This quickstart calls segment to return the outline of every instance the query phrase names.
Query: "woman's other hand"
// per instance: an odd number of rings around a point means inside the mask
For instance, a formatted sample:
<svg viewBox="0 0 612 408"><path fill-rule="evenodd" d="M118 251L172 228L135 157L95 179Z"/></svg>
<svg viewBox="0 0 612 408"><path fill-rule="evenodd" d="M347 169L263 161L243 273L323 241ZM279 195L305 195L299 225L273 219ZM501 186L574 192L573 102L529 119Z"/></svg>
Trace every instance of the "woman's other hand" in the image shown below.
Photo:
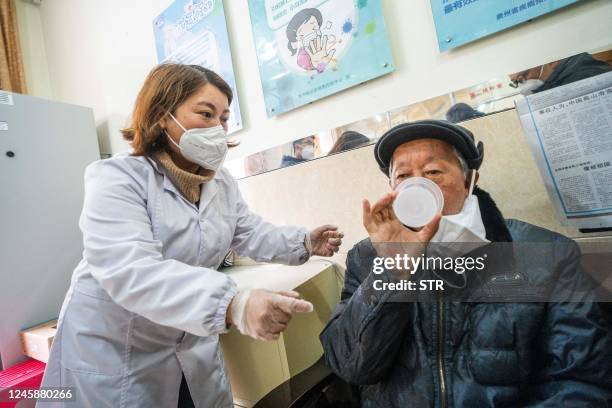
<svg viewBox="0 0 612 408"><path fill-rule="evenodd" d="M310 233L310 240L312 247L312 255L316 255L328 257L331 256L339 250L344 234L338 231L338 227L331 225L324 225L314 229Z"/></svg>
<svg viewBox="0 0 612 408"><path fill-rule="evenodd" d="M294 313L307 313L313 311L313 304L300 298L299 292L291 291L282 291L276 292L260 289L254 289L239 292L230 303L228 314L229 323L234 324L241 333L259 340L276 340L287 327Z"/></svg>

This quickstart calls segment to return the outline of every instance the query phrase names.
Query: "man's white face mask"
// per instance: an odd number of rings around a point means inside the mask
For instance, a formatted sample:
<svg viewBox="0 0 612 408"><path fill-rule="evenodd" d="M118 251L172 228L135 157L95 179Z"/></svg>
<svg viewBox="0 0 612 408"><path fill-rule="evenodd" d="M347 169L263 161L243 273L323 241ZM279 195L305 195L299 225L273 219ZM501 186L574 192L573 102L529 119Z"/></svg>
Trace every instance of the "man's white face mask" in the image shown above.
<svg viewBox="0 0 612 408"><path fill-rule="evenodd" d="M227 136L224 128L220 125L208 128L195 128L186 130L170 112L169 114L175 122L184 132L178 144L166 133L168 138L180 151L183 156L189 161L209 170L217 171L223 163L228 150L227 141Z"/></svg>
<svg viewBox="0 0 612 408"><path fill-rule="evenodd" d="M461 211L457 214L450 215L442 217L437 231L432 238L430 242L437 243L430 248L441 256L449 256L454 257L461 256L490 242L486 237L486 233L479 207L477 196L472 194L474 185L476 171L472 169L469 192Z"/></svg>
<svg viewBox="0 0 612 408"><path fill-rule="evenodd" d="M412 177L405 180L394 189L400 193L393 204L394 212L403 225L413 228L418 228L428 223L436 213L440 212L444 205L443 193L437 184L428 179L419 177ZM488 243L484 226L481 216L477 197L473 193L476 171L471 171L471 178L468 196L464 202L462 209L459 213L442 217L437 231L432 238L430 242L441 243L452 243L454 249L464 249L459 244L467 243L464 253Z"/></svg>
<svg viewBox="0 0 612 408"><path fill-rule="evenodd" d="M486 233L479 208L478 199L473 193L476 171L472 169L469 191L461 211L457 214L443 216L440 221L438 230L431 239L427 249L427 255L431 257L452 258L460 257L490 242L486 237ZM400 193L394 202L393 207L395 214L403 225L414 228L420 227L428 223L435 214L442 210L444 201L442 192L435 182L419 177L411 177L399 184L395 189ZM463 275L463 286L456 286L437 274L434 269L433 273L452 287L461 288L465 286L466 281Z"/></svg>
<svg viewBox="0 0 612 408"><path fill-rule="evenodd" d="M540 87L544 84L544 81L543 81L539 79L529 79L524 81L517 84L517 87L520 93L526 96L532 94L534 90Z"/></svg>
<svg viewBox="0 0 612 408"><path fill-rule="evenodd" d="M532 94L534 90L540 87L545 83L540 78L543 72L544 66L542 65L539 75L537 79L528 79L524 81L517 84L517 87L520 93L526 96Z"/></svg>

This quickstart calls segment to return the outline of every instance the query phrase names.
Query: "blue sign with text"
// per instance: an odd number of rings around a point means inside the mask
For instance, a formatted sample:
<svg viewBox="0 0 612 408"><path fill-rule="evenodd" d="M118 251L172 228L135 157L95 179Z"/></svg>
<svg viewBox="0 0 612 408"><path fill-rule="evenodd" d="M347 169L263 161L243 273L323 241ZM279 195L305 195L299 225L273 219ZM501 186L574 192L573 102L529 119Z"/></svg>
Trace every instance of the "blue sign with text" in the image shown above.
<svg viewBox="0 0 612 408"><path fill-rule="evenodd" d="M234 96L230 109L230 120L228 124L228 133L232 133L242 129L243 125L239 102L237 95L236 82L231 56L230 47L223 4L222 0L176 0L154 20L153 25L156 43L156 48L159 62L170 62L199 65L212 70L223 77L233 90Z"/></svg>
<svg viewBox="0 0 612 408"><path fill-rule="evenodd" d="M432 10L435 23L440 51L445 51L489 35L558 9L580 1L578 0L447 0L431 0Z"/></svg>

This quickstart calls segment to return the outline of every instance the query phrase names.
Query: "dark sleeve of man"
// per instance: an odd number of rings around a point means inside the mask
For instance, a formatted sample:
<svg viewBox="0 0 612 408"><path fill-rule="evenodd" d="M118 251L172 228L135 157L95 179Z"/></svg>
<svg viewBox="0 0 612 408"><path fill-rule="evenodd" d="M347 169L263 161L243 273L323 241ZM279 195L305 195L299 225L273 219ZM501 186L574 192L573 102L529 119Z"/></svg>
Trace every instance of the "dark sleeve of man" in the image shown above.
<svg viewBox="0 0 612 408"><path fill-rule="evenodd" d="M543 91L591 77L611 71L612 67L606 62L594 59L589 53L582 53L561 60L559 64L554 70L550 77L545 81L543 85L536 89L534 93Z"/></svg>
<svg viewBox="0 0 612 408"><path fill-rule="evenodd" d="M323 346L326 363L336 374L349 383L358 384L374 384L380 381L389 371L394 362L402 341L404 341L408 319L399 319L400 315L406 316L413 304L406 302L388 302L390 293L373 290L373 281L379 279L385 282L396 280L390 272L377 275L372 272L373 259L377 255L368 239L357 244L348 252L344 286L340 301L320 337Z"/></svg>
<svg viewBox="0 0 612 408"><path fill-rule="evenodd" d="M536 355L540 356L538 363L539 369L532 378L531 400L528 405L542 407L578 406L601 407L612 406L612 328L608 317L604 314L600 304L593 301L593 283L581 270L579 249L575 243L561 245L565 253L560 264L560 270L555 288L551 299L556 302L547 304L548 309L545 323L538 341Z"/></svg>

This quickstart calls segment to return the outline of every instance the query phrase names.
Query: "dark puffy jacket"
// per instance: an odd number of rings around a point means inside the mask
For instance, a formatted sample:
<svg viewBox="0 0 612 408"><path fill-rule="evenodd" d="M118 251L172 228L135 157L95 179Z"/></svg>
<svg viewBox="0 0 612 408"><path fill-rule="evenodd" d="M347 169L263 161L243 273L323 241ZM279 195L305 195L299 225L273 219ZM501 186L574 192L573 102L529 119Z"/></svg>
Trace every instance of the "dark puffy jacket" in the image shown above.
<svg viewBox="0 0 612 408"><path fill-rule="evenodd" d="M561 60L548 79L539 87L532 92L536 93L567 84L608 72L612 69L610 65L603 61L597 60L587 53L581 53L565 59Z"/></svg>
<svg viewBox="0 0 612 408"><path fill-rule="evenodd" d="M604 317L598 303L588 302L588 293L578 302L549 302L491 303L486 300L465 302L447 301L443 298L430 302L384 302L383 293L367 289L379 275L372 274L372 263L376 253L369 240L363 240L348 253L344 288L341 300L321 336L326 362L333 371L347 382L359 385L362 407L509 407L528 406L551 407L612 407L612 334L609 320ZM565 250L556 252L553 244L548 254L527 254L517 257L520 278L527 281L552 282L582 286L590 284L578 267L579 251L576 244L559 234L516 220L504 221L492 200L484 191L477 189L475 193L478 197L488 239L492 241L537 242L561 243ZM544 260L553 258L554 268L542 267Z"/></svg>

